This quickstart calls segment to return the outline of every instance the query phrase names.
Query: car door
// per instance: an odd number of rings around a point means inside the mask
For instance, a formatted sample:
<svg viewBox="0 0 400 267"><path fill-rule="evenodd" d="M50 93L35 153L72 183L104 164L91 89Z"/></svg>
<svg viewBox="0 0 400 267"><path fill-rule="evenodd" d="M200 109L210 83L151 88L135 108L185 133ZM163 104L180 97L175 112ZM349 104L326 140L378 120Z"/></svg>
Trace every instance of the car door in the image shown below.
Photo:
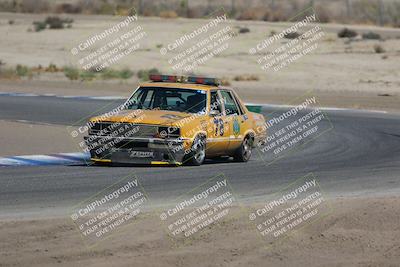
<svg viewBox="0 0 400 267"><path fill-rule="evenodd" d="M228 150L231 151L236 150L241 144L243 140L245 131L248 127L248 118L240 104L237 100L236 97L232 91L225 89L220 91L222 98L224 104L226 116L226 121L228 122L229 134L230 132L229 139Z"/></svg>
<svg viewBox="0 0 400 267"><path fill-rule="evenodd" d="M212 156L225 155L229 145L229 138L230 134L229 125L225 111L221 95L220 96L219 90L212 90L210 93L210 109L208 122L207 135L207 152L208 156Z"/></svg>

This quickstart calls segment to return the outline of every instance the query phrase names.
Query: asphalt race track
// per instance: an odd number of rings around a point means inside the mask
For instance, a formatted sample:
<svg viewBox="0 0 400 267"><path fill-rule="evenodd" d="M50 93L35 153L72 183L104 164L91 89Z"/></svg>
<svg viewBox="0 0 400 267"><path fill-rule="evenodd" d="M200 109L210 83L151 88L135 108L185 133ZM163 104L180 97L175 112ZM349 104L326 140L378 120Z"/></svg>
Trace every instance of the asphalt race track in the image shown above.
<svg viewBox="0 0 400 267"><path fill-rule="evenodd" d="M100 191L126 176L136 174L139 178L150 199L155 206L163 204L174 199L217 174L223 173L229 180L232 187L240 197L242 202L262 200L264 196L277 191L292 181L312 172L317 176L321 187L329 197L349 196L399 194L400 188L400 115L369 112L343 110L341 111L326 111L333 125L332 129L286 157L268 166L254 153L251 161L247 163L235 163L228 160L210 161L199 167L109 167L75 166L0 167L0 209L2 214L20 214L30 212L37 215L49 213L66 214L72 206ZM122 102L114 101L47 97L0 96L0 120L20 120L63 125L72 125L77 121L90 115L95 111L99 113L108 111ZM265 108L264 112L266 116L273 110Z"/></svg>

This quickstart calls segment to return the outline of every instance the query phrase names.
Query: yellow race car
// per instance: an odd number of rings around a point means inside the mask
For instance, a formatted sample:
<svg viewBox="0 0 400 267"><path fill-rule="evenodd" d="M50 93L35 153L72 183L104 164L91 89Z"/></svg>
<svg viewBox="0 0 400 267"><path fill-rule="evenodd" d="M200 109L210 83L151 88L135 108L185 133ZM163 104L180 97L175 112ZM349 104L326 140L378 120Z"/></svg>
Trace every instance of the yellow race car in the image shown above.
<svg viewBox="0 0 400 267"><path fill-rule="evenodd" d="M213 158L223 156L232 156L236 161L245 162L250 159L253 147L266 138L265 118L261 114L250 112L232 89L220 86L218 80L213 78L172 76L167 75L150 75L151 82L141 84L124 104L116 109L105 114L90 119L88 123L90 127L85 142L91 155L91 160L96 163L103 162L112 163L145 164L201 165L206 158Z"/></svg>

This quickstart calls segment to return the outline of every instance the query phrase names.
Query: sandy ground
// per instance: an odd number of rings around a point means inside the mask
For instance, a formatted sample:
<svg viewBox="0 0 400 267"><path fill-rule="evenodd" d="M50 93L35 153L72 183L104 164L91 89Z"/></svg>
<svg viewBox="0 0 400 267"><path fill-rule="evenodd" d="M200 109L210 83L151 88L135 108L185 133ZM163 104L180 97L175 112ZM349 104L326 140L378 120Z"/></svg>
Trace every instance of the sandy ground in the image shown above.
<svg viewBox="0 0 400 267"><path fill-rule="evenodd" d="M391 197L379 198L370 197L354 199L331 199L332 214L292 234L286 239L267 249L255 231L249 227L247 216L239 216L234 220L206 230L189 244L177 246L168 239L160 224L157 212L151 211L140 216L136 223L120 231L114 236L91 249L85 247L77 230L69 218L49 218L5 219L0 222L0 266L195 266L397 266L400 261L400 198ZM372 30L384 36L385 41L357 41L349 43L336 38L336 33L343 25L321 25L326 35L319 45L318 50L294 63L288 69L275 73L264 73L256 61L256 56L250 56L247 51L273 31L279 31L287 27L288 23L242 22L228 22L233 27L249 27L250 33L237 35L228 50L196 70L196 74L228 78L232 80L235 75L253 74L259 77L259 81L247 82L231 82L245 102L286 104L306 91L313 89L321 104L325 106L400 111L399 85L400 30L367 26L351 26L361 32ZM70 49L86 38L107 28L122 19L108 16L71 16L75 21L72 28L59 31L47 30L37 33L27 31L35 20L43 20L47 15L3 14L0 18L0 46L0 59L8 66L19 64L31 66L54 64L61 66L77 64L77 58L71 56ZM8 155L62 152L76 151L64 126L41 125L24 122L10 122L0 121L2 128L0 138L2 146L1 154ZM160 60L159 44L165 45L182 35L204 24L204 20L140 18L139 22L150 36L144 40L142 49L124 58L115 67L128 67L135 71L156 67L164 73L173 73L166 60ZM69 82L62 73L18 81L0 80L0 91L66 95L115 95L128 96L137 85L137 78L132 78L127 81ZM383 54L374 54L373 47L378 43L387 51ZM8 19L15 19L15 25L8 25ZM32 134L28 137L24 134L28 129Z"/></svg>
<svg viewBox="0 0 400 267"><path fill-rule="evenodd" d="M369 26L349 26L360 33L372 31L380 34L384 40L358 40L351 42L337 38L336 34L345 25L325 24L320 25L325 35L318 43L318 48L312 53L305 56L293 63L287 68L277 72L264 72L257 63L258 55L250 55L248 51L273 31L279 32L292 24L243 21L229 21L224 24L237 31L240 26L250 28L250 33L240 34L232 39L227 50L195 69L195 74L230 79L233 87L238 91L245 101L261 103L284 103L306 91L313 90L321 97L320 102L325 105L341 107L393 110L400 110L400 77L398 73L400 58L400 29L384 28ZM74 22L72 29L56 30L45 30L41 32L27 32L33 21L43 19L46 15L35 15L2 13L0 21L0 35L8 37L0 39L0 59L8 66L19 64L31 66L54 64L58 66L78 65L78 57L72 55L70 49L94 34L98 33L122 20L122 17L72 15ZM147 35L141 42L141 49L125 57L112 66L116 68L128 67L135 72L155 67L164 73L176 73L167 62L170 57L161 57L159 48L192 31L208 21L197 19L190 20L180 19L140 18L138 24L142 26ZM50 93L62 95L117 95L128 96L139 82L136 77L123 81L69 82L62 73L34 76L32 80L18 81L0 80L0 91L12 91L38 93ZM233 82L234 76L244 74L256 75L260 80L249 82ZM375 54L374 45L380 45L387 51L382 54ZM8 25L8 19L15 19L15 25ZM283 44L289 40L282 40Z"/></svg>
<svg viewBox="0 0 400 267"><path fill-rule="evenodd" d="M0 121L0 125L2 125L2 130L0 136L0 141L1 145L0 156L10 156L36 154L45 154L65 152L76 152L78 149L72 138L69 134L68 130L66 126L61 126L42 124L27 122L20 122Z"/></svg>
<svg viewBox="0 0 400 267"><path fill-rule="evenodd" d="M91 248L85 247L79 233L70 219L56 218L50 219L6 220L0 221L0 266L108 266L112 265L125 266L397 266L400 261L400 229L398 223L400 219L400 197L371 198L330 199L332 210L331 214L290 234L287 238L266 248L266 243L256 235L255 229L249 227L248 219L239 213L236 220L227 221L222 224L213 226L200 233L200 237L194 237L191 242L175 244L170 241L162 228L156 212L149 212L141 215L136 222L119 231L112 237Z"/></svg>

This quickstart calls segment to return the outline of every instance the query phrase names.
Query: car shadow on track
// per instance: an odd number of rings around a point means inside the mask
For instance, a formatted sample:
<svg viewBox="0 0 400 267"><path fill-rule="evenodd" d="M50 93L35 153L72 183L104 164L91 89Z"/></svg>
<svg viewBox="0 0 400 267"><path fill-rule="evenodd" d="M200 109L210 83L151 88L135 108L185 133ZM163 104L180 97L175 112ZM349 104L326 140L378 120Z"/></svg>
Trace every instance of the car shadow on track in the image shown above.
<svg viewBox="0 0 400 267"><path fill-rule="evenodd" d="M167 165L161 165L141 164L120 163L95 163L87 165L82 165L80 166L95 167L135 167L144 168L148 167L157 168L166 168L185 167L198 167L200 166L180 165L175 165L171 164ZM210 165L219 164L230 163L234 163L233 159L228 157L217 157L219 158L207 159L206 159L204 163L201 165Z"/></svg>

